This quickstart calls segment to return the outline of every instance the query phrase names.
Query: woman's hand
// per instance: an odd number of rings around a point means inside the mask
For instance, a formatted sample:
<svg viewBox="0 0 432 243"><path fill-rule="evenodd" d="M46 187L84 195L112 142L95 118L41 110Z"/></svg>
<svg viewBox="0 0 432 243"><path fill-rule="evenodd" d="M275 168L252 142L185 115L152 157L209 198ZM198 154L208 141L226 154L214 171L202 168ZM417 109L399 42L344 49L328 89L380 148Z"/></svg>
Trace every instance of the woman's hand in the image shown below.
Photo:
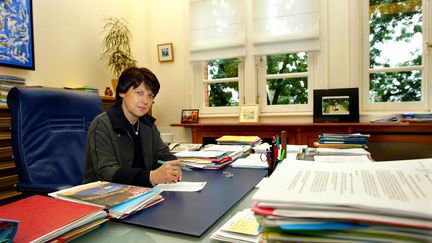
<svg viewBox="0 0 432 243"><path fill-rule="evenodd" d="M155 186L155 184L168 183L173 183L178 182L182 180L182 171L180 167L178 166L185 166L185 164L184 163L177 160L173 160L171 161L167 161L158 168L158 169L151 171L150 176L150 180Z"/></svg>

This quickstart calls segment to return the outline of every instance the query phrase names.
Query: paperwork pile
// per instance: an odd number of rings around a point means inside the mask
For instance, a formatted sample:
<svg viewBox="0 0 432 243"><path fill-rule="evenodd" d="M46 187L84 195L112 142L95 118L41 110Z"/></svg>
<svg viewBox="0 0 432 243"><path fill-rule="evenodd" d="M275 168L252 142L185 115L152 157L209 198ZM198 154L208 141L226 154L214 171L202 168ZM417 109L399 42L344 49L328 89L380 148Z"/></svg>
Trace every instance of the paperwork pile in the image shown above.
<svg viewBox="0 0 432 243"><path fill-rule="evenodd" d="M256 136L237 136L229 135L225 135L215 140L219 143L217 144L222 144L241 145L249 145L253 146L262 143L262 139L260 137Z"/></svg>
<svg viewBox="0 0 432 243"><path fill-rule="evenodd" d="M4 238L9 233L6 231L1 231L0 238L3 242L13 242L17 243L26 242L68 242L84 234L100 227L107 221L107 214L102 207L81 204L39 195L34 195L0 207L0 218L14 220L19 224L16 233L15 238L8 240ZM2 229L5 221L0 220Z"/></svg>
<svg viewBox="0 0 432 243"><path fill-rule="evenodd" d="M314 145L315 147L324 148L367 148L368 139L370 135L368 134L352 133L354 134L337 134L323 133L325 134L320 134L318 138L318 142L315 142Z"/></svg>
<svg viewBox="0 0 432 243"><path fill-rule="evenodd" d="M184 151L174 154L181 162L185 163L187 168L204 169L219 169L231 163L232 163L232 159L227 152L223 151L206 151L200 150L202 151Z"/></svg>
<svg viewBox="0 0 432 243"><path fill-rule="evenodd" d="M234 242L232 243L243 242L258 243L260 234L259 231L259 225L254 216L253 212L248 208L236 213L232 218L231 218L221 227L217 231L212 234L210 238L217 240L228 242Z"/></svg>
<svg viewBox="0 0 432 243"><path fill-rule="evenodd" d="M223 145L213 144L209 144L200 151L221 151L226 152L229 157L234 161L235 160L238 158L242 157L245 153L251 149L251 146L249 145Z"/></svg>
<svg viewBox="0 0 432 243"><path fill-rule="evenodd" d="M18 77L16 76L4 75L0 75L0 104L6 104L7 102L7 96L11 88L12 89L14 87L25 86L25 78Z"/></svg>
<svg viewBox="0 0 432 243"><path fill-rule="evenodd" d="M99 181L77 186L48 194L55 198L91 205L104 207L112 218L124 218L131 214L160 202L165 199L160 195L161 190L157 188L149 188L129 185L125 185L111 182Z"/></svg>
<svg viewBox="0 0 432 243"><path fill-rule="evenodd" d="M293 241L304 242L318 241L323 242L359 241L380 242L432 242L432 213L431 209L432 201L432 159L420 159L418 160L394 161L375 163L353 163L347 164L319 163L304 161L292 161L288 163L282 163L252 198L254 202L253 210L263 230L262 239L268 242Z"/></svg>

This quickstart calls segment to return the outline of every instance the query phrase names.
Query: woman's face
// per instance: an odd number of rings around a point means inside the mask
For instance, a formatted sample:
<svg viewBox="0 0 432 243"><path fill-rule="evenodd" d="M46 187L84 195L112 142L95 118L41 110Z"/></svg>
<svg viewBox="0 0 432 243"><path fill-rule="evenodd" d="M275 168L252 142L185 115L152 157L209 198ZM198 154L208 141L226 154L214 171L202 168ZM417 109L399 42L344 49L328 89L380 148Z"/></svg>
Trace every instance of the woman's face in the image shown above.
<svg viewBox="0 0 432 243"><path fill-rule="evenodd" d="M136 122L138 118L148 113L153 103L154 97L154 93L144 85L143 81L137 88L131 87L128 89L126 93L122 93L118 94L123 98L122 109L126 117L132 124Z"/></svg>

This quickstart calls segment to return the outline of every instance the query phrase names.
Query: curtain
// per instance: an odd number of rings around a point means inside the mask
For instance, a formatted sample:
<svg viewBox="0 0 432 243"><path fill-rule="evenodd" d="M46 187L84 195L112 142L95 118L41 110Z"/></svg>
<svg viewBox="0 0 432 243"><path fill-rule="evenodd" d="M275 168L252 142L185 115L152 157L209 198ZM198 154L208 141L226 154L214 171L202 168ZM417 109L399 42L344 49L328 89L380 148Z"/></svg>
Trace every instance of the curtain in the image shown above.
<svg viewBox="0 0 432 243"><path fill-rule="evenodd" d="M244 0L191 0L189 6L189 30L191 61L198 61L214 59L220 59L246 56L245 41L245 12Z"/></svg>
<svg viewBox="0 0 432 243"><path fill-rule="evenodd" d="M264 55L305 51L314 51L319 49L319 0L253 0L253 37L254 55Z"/></svg>

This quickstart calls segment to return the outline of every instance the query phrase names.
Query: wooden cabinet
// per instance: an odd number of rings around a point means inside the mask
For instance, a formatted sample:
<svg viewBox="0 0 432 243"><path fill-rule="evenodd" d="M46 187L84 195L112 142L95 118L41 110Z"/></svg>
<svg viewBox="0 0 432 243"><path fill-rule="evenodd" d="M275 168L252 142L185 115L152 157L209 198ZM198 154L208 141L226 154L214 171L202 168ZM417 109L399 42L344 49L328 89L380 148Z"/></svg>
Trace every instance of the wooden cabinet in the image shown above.
<svg viewBox="0 0 432 243"><path fill-rule="evenodd" d="M261 123L253 124L221 124L213 123L211 124L171 124L173 126L190 128L192 133L192 142L205 144L210 143L214 143L215 139L223 135L256 135L268 141L275 135L283 131L287 131L288 144L307 145L312 148L314 143L318 139L318 135L322 133L363 133L370 134L369 143L369 149L375 160L387 160L432 157L432 124L387 123L383 124L375 123L308 123L286 124Z"/></svg>
<svg viewBox="0 0 432 243"><path fill-rule="evenodd" d="M15 184L17 184L19 180L16 172L15 163L13 160L12 146L10 128L11 121L10 116L10 111L6 105L0 105L0 205L10 202L19 198L21 193L15 190ZM101 96L104 110L107 110L114 102L114 97Z"/></svg>

